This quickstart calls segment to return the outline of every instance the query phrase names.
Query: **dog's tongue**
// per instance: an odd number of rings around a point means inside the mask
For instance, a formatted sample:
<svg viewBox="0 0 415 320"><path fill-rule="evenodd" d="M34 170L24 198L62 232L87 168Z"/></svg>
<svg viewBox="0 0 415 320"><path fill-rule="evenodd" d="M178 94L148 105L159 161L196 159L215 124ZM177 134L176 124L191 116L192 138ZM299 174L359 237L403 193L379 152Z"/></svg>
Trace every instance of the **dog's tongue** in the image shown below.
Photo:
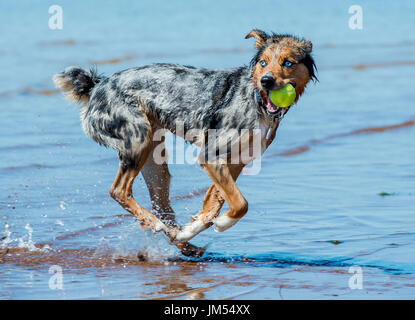
<svg viewBox="0 0 415 320"><path fill-rule="evenodd" d="M269 97L267 99L267 107L268 111L273 112L275 112L276 111L278 107L273 104Z"/></svg>

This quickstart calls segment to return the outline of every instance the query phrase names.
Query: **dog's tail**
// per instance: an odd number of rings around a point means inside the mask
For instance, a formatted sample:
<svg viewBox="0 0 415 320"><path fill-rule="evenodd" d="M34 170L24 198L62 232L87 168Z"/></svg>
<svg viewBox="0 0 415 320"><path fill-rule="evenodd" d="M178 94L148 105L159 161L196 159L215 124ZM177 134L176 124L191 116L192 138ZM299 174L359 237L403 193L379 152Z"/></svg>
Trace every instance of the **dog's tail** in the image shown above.
<svg viewBox="0 0 415 320"><path fill-rule="evenodd" d="M61 88L64 95L68 100L73 101L79 103L88 101L92 88L101 81L102 77L100 77L95 69L86 70L79 67L71 66L72 67L67 67L64 71L53 76L53 80L57 88Z"/></svg>

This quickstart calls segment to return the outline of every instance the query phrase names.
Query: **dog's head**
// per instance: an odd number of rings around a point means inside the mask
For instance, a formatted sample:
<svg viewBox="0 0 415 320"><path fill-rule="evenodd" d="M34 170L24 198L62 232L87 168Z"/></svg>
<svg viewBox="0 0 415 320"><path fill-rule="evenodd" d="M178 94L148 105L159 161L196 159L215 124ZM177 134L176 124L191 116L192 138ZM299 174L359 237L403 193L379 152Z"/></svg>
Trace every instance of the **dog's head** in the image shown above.
<svg viewBox="0 0 415 320"><path fill-rule="evenodd" d="M267 107L267 112L272 114L276 112L276 108L269 99L269 92L272 90L278 90L290 83L295 87L296 95L295 103L304 91L307 84L310 80L317 80L315 73L316 67L313 59L311 55L312 49L312 42L289 35L284 35L274 34L270 35L260 30L254 29L245 38L255 37L256 41L255 46L257 51L251 62L252 74L254 85L262 101Z"/></svg>

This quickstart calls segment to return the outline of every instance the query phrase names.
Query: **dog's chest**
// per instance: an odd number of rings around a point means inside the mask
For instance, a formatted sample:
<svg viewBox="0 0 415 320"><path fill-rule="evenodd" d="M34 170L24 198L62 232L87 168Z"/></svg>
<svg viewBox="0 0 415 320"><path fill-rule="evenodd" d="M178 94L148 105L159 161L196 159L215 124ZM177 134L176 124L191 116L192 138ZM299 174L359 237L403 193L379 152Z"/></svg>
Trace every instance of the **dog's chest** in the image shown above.
<svg viewBox="0 0 415 320"><path fill-rule="evenodd" d="M262 149L263 151L261 152L264 152L269 145L273 140L278 126L278 120L274 121L260 121L259 126L261 138L261 143L263 147Z"/></svg>
<svg viewBox="0 0 415 320"><path fill-rule="evenodd" d="M264 142L266 139L267 135L269 136L271 128L270 124L263 121L262 122L261 120L260 125L261 142Z"/></svg>

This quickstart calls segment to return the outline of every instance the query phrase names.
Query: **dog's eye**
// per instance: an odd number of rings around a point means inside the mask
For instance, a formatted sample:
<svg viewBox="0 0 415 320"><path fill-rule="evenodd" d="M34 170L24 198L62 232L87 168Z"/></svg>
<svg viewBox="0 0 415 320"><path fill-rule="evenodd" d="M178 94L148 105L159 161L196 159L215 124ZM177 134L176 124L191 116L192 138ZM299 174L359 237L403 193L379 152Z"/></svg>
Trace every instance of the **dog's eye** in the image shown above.
<svg viewBox="0 0 415 320"><path fill-rule="evenodd" d="M294 63L288 60L285 60L283 64L284 67L291 67Z"/></svg>
<svg viewBox="0 0 415 320"><path fill-rule="evenodd" d="M264 67L267 65L266 61L262 60L261 59L260 64L263 68Z"/></svg>

